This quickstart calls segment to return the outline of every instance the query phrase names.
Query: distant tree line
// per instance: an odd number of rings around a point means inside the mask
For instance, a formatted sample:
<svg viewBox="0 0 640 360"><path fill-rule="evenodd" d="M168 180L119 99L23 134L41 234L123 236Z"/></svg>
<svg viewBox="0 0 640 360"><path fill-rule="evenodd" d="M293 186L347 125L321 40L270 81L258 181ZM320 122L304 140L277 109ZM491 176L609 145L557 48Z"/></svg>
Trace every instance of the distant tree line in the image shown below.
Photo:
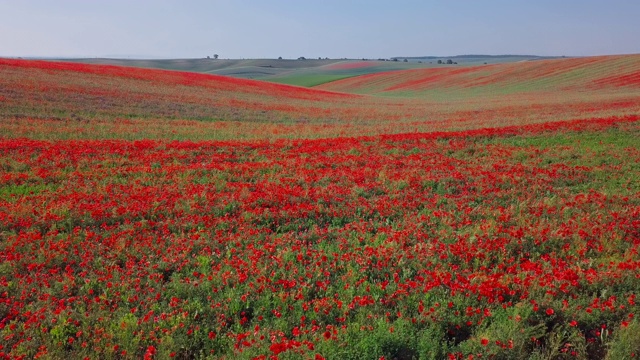
<svg viewBox="0 0 640 360"><path fill-rule="evenodd" d="M452 61L454 60L449 59L445 61L444 61L440 59L438 61L437 59L437 64L457 64L457 62ZM379 61L392 61L397 62L401 59L399 58L391 58L389 59L381 58L376 59ZM297 58L297 60L307 60L307 58L303 56ZM213 58L214 59L218 59L219 55L214 53ZM410 61L406 58L402 59L402 61L406 63ZM330 58L325 56L324 60L329 60ZM280 55L277 60L281 60L283 59ZM367 61L370 59L362 58L363 61ZM318 60L322 60L323 58L318 56ZM206 59L211 59L211 56L207 56ZM422 60L417 62L422 63ZM348 60L345 58L343 58L343 60Z"/></svg>

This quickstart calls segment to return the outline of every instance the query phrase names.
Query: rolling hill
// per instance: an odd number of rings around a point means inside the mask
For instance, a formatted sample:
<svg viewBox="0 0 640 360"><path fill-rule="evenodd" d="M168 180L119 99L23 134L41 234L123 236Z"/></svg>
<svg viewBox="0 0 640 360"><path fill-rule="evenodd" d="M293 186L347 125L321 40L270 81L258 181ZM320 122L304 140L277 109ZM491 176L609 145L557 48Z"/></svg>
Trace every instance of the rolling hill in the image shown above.
<svg viewBox="0 0 640 360"><path fill-rule="evenodd" d="M47 61L0 60L0 97L2 101L0 135L11 137L23 136L97 138L254 139L329 137L396 133L446 131L506 126L600 117L633 115L640 113L640 87L638 81L640 55L563 59L463 67L452 66L383 72L352 77L309 88L199 73ZM335 74L383 69L373 62L335 62L321 66Z"/></svg>
<svg viewBox="0 0 640 360"><path fill-rule="evenodd" d="M310 87L337 80L360 75L400 70L431 68L442 68L450 65L438 64L438 60L444 63L450 60L461 66L507 63L511 62L539 60L549 58L531 55L459 55L446 57L431 56L415 57L396 57L389 59L306 59L302 60L284 59L216 59L207 58L193 59L123 59L101 58L63 59L58 60L91 64L124 66L207 73L242 78L263 80L280 83Z"/></svg>
<svg viewBox="0 0 640 360"><path fill-rule="evenodd" d="M61 61L89 64L122 66L169 70L195 72L249 79L266 80L272 82L303 86L313 86L343 78L373 73L420 68L431 66L426 63L394 61L331 59L306 59L302 60L280 59L171 59L164 60L160 59L137 60L133 59L84 58L86 59L66 59Z"/></svg>
<svg viewBox="0 0 640 360"><path fill-rule="evenodd" d="M533 93L561 91L588 92L593 91L616 90L620 87L627 89L638 88L640 84L640 56L632 55L545 60L481 66L420 69L371 74L333 82L317 87L325 90L363 94L372 94L390 96L433 96L440 92L462 95L484 93L489 95L523 93Z"/></svg>

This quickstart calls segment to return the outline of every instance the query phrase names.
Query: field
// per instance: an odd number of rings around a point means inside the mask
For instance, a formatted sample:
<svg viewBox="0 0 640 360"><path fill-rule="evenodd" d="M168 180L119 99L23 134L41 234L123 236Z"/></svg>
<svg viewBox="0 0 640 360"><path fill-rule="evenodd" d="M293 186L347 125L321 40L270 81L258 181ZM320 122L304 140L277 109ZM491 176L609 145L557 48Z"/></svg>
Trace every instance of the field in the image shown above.
<svg viewBox="0 0 640 360"><path fill-rule="evenodd" d="M0 97L2 101L0 135L7 137L24 137L40 139L95 139L114 138L130 140L143 139L212 140L319 138L378 135L396 133L447 131L509 126L592 118L640 114L640 87L637 77L640 67L640 55L552 60L480 67L447 68L400 71L360 76L330 83L313 89L204 74L38 61L1 60ZM319 88L343 91L339 93L323 91ZM360 96L357 92L376 95Z"/></svg>
<svg viewBox="0 0 640 360"><path fill-rule="evenodd" d="M267 81L300 86L311 87L320 85L338 80L370 74L385 73L392 71L418 69L425 69L431 65L414 62L409 63L389 61L341 61L318 67L310 68L297 68L277 75L261 77L259 79Z"/></svg>
<svg viewBox="0 0 640 360"><path fill-rule="evenodd" d="M314 86L322 83L352 76L396 70L403 70L429 67L428 62L420 62L384 61L370 60L364 61L340 59L307 59L303 60L283 59L253 59L247 60L225 59L189 59L155 60L105 59L76 59L72 62L91 64L126 66L205 73L215 75L221 75L239 78L266 80L272 82L282 83L305 86ZM363 62L368 66L357 66Z"/></svg>
<svg viewBox="0 0 640 360"><path fill-rule="evenodd" d="M569 92L581 95L596 91L618 91L622 88L637 88L640 75L637 56L608 56L583 58L561 59L480 66L419 69L373 74L329 83L319 88L335 91L364 94L375 94L391 96L414 96L419 95L433 97L439 94L444 94L448 97L467 97L478 96L483 93L493 97L500 95L529 94L534 93L540 96L549 91L557 97L559 92Z"/></svg>
<svg viewBox="0 0 640 360"><path fill-rule="evenodd" d="M640 56L630 55L459 67L426 68L360 75L308 88L204 74L60 62L0 59L0 358L303 359L626 359L640 356L639 288L640 284ZM332 71L353 71L369 65L334 64Z"/></svg>
<svg viewBox="0 0 640 360"><path fill-rule="evenodd" d="M368 74L399 70L449 66L436 64L438 60L445 62L451 60L462 66L467 65L496 64L510 62L548 59L548 57L530 56L505 56L465 55L467 56L407 58L407 62L402 61L406 58L400 58L396 61L383 61L370 59L364 60L342 59L307 59L303 60L283 59L210 59L206 58L198 59L149 59L145 60L133 59L90 58L61 60L87 64L112 65L161 69L204 73L250 79L256 79L280 83L303 86L314 86L339 79Z"/></svg>

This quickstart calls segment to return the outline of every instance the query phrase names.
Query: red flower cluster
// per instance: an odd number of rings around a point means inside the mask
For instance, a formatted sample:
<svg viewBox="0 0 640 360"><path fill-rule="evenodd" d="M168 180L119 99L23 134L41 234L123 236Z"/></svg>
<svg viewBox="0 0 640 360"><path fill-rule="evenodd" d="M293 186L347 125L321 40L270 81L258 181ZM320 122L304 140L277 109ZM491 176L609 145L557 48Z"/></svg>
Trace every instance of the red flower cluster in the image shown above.
<svg viewBox="0 0 640 360"><path fill-rule="evenodd" d="M146 141L39 141L20 139L0 141L0 305L1 357L84 354L91 350L97 357L143 357L252 354L272 357L284 352L313 357L367 336L414 339L417 332L429 326L441 329L443 343L463 343L487 322L497 317L527 325L564 323L603 334L602 324L617 325L639 310L634 300L640 275L640 192L637 185L640 150L623 142L638 135L638 118L633 117L439 134L413 134L341 139L235 143ZM594 134L609 134L615 145L590 148ZM511 339L495 339L498 348L510 349ZM490 349L488 338L480 343Z"/></svg>

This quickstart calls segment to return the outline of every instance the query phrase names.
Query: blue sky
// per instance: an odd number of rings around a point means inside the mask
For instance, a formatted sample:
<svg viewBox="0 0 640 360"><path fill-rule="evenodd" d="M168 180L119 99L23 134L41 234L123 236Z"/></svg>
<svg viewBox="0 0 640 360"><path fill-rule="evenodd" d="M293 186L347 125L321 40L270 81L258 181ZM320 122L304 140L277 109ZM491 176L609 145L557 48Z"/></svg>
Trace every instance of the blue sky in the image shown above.
<svg viewBox="0 0 640 360"><path fill-rule="evenodd" d="M578 56L631 53L640 53L640 1L630 0L463 0L447 1L425 0L208 0L0 0L0 56L85 57L104 57L191 58L217 54L222 58L328 57L369 58L404 56L477 54L522 54Z"/></svg>

